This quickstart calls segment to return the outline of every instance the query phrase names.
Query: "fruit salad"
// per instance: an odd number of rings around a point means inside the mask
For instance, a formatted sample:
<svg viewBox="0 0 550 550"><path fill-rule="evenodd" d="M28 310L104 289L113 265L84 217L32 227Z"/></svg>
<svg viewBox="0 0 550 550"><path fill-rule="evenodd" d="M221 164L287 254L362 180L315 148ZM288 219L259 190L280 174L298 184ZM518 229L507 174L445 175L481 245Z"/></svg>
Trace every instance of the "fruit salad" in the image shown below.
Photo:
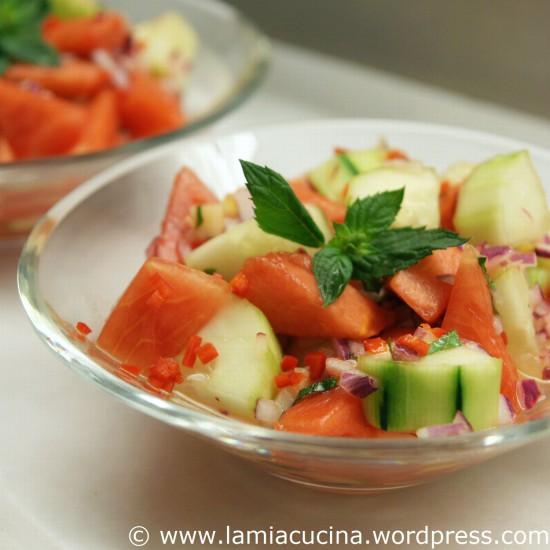
<svg viewBox="0 0 550 550"><path fill-rule="evenodd" d="M290 182L273 169L242 160L243 187L220 198L189 168L184 166L176 176L160 231L147 249L147 258L115 306L96 338L84 322L76 330L115 360L121 372L133 375L162 397L184 394L217 412L282 431L314 435L377 438L422 438L460 435L519 421L544 398L550 373L550 216L543 188L527 150L499 156L476 165L459 163L442 173L383 143L369 150L336 149L326 162Z"/></svg>
<svg viewBox="0 0 550 550"><path fill-rule="evenodd" d="M181 97L197 48L196 34L188 23L177 13L167 13L132 27L124 14L103 8L94 0L1 0L0 12L0 164L20 160L96 152L118 146L130 140L143 138L176 130L185 124L186 116L182 109Z"/></svg>

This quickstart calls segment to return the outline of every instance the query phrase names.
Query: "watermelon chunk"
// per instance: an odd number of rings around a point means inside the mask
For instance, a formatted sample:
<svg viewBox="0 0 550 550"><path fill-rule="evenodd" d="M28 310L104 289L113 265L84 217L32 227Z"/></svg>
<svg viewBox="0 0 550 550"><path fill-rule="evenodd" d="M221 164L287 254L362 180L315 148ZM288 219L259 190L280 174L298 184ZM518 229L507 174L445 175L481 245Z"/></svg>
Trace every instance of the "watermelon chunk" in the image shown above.
<svg viewBox="0 0 550 550"><path fill-rule="evenodd" d="M110 89L105 89L96 96L89 105L87 115L87 121L80 140L74 152L77 153L86 153L99 151L110 148L117 144L118 138L118 115L116 95L114 91Z"/></svg>
<svg viewBox="0 0 550 550"><path fill-rule="evenodd" d="M311 257L304 253L272 253L265 256L250 258L244 264L242 272L247 282L244 294L246 298L263 311L277 333L295 336L312 337L329 337L358 339L370 337L378 333L391 323L392 315L372 301L361 291L350 285L336 301L327 307L323 306L311 265Z"/></svg>
<svg viewBox="0 0 550 550"><path fill-rule="evenodd" d="M164 219L162 223L160 235L156 237L150 245L147 252L148 256L155 256L174 261L183 261L184 256L190 251L196 233L192 216L192 206L219 202L214 194L198 177L191 169L183 167L175 178Z"/></svg>
<svg viewBox="0 0 550 550"><path fill-rule="evenodd" d="M476 342L493 357L501 358L503 362L501 384L501 391L517 409L518 405L517 390L518 373L504 341L495 329L493 321L494 317L491 293L483 271L479 265L476 250L467 246L463 252L450 297L446 313L441 326L446 330L456 330L461 338Z"/></svg>
<svg viewBox="0 0 550 550"><path fill-rule="evenodd" d="M124 363L147 367L160 357L175 357L183 350L189 338L197 333L232 297L229 285L218 277L208 275L179 264L156 258L147 260L125 291L107 320L97 340L99 347Z"/></svg>
<svg viewBox="0 0 550 550"><path fill-rule="evenodd" d="M372 438L393 438L412 437L408 434L392 433L377 429L369 425L364 416L361 400L340 388L336 388L304 399L284 412L279 421L275 426L276 430L321 436L361 437Z"/></svg>
<svg viewBox="0 0 550 550"><path fill-rule="evenodd" d="M31 81L37 84L59 96L66 98L88 98L94 95L109 84L109 75L99 67L90 62L76 59L64 59L61 65L57 67L53 67L28 64L12 64L3 75L8 80L16 82Z"/></svg>
<svg viewBox="0 0 550 550"><path fill-rule="evenodd" d="M443 250L437 250L413 266L398 273L389 279L388 287L408 305L426 322L433 323L443 315L447 306L453 285L443 279L455 275L460 261L461 250L455 247Z"/></svg>
<svg viewBox="0 0 550 550"><path fill-rule="evenodd" d="M88 56L95 50L101 49L111 51L122 48L130 35L130 27L125 18L119 13L111 11L104 11L92 16L68 19L64 19L51 15L44 20L42 29L44 40L61 52L72 53L83 56Z"/></svg>
<svg viewBox="0 0 550 550"><path fill-rule="evenodd" d="M183 126L186 120L182 110L179 98L175 95L165 90L157 80L151 76L140 72L135 72L131 75L129 86L118 90L119 108L120 115L123 126L136 138L140 138L152 136L175 130Z"/></svg>
<svg viewBox="0 0 550 550"><path fill-rule="evenodd" d="M80 137L85 123L85 110L81 107L73 104L65 100L53 97L48 93L37 92L21 87L17 84L0 79L0 134L4 135L16 157L22 159L34 157L42 157L67 153L76 143Z"/></svg>

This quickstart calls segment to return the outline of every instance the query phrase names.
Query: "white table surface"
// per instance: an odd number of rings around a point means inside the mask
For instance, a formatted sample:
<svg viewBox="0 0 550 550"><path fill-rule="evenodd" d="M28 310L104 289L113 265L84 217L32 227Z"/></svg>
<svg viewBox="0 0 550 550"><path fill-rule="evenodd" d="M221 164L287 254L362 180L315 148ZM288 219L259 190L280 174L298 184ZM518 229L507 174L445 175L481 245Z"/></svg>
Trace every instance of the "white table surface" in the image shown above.
<svg viewBox="0 0 550 550"><path fill-rule="evenodd" d="M316 493L264 475L246 463L184 433L130 409L65 368L34 335L17 298L15 281L16 251L0 254L0 549L5 550L90 550L131 548L127 538L129 527L141 523L154 534L159 529L224 529L226 524L238 529L252 528L348 528L420 529L427 525L434 529L550 529L550 440L545 440L432 484L376 497L349 497ZM416 83L277 44L271 74L257 95L212 131L224 133L252 125L326 116L358 116L414 119L458 125L500 133L550 147L550 122L457 96ZM160 543L152 542L146 548L160 548Z"/></svg>

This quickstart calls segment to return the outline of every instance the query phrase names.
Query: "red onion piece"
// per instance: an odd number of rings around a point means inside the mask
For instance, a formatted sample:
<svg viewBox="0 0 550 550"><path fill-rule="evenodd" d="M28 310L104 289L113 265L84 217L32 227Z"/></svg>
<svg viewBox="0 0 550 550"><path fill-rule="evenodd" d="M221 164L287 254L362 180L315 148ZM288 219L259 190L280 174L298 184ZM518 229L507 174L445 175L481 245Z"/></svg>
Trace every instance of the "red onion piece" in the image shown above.
<svg viewBox="0 0 550 550"><path fill-rule="evenodd" d="M358 398L364 398L374 392L378 389L378 383L376 379L368 375L356 372L346 371L342 373L340 380L340 385L344 390Z"/></svg>
<svg viewBox="0 0 550 550"><path fill-rule="evenodd" d="M414 336L429 344L430 344L436 340L436 339L432 332L428 330L427 330L421 326L418 326L414 332Z"/></svg>
<svg viewBox="0 0 550 550"><path fill-rule="evenodd" d="M419 358L418 354L417 354L408 348L400 345L396 343L391 344L391 352L393 360L406 361L413 361Z"/></svg>
<svg viewBox="0 0 550 550"><path fill-rule="evenodd" d="M541 396L541 393L537 383L534 379L525 379L520 381L519 386L519 391L520 401L523 407L528 410L534 407L538 401Z"/></svg>
<svg viewBox="0 0 550 550"><path fill-rule="evenodd" d="M256 406L255 412L255 416L258 421L265 425L272 426L280 417L282 413L282 409L274 400L262 399L258 399Z"/></svg>
<svg viewBox="0 0 550 550"><path fill-rule="evenodd" d="M344 360L332 357L326 359L325 369L328 375L340 378L343 373L349 371L353 372L357 372L357 361L352 359Z"/></svg>
<svg viewBox="0 0 550 550"><path fill-rule="evenodd" d="M344 339L339 339L335 338L331 340L334 348L338 358L344 360L350 359L352 355L350 348L348 344L348 340Z"/></svg>
<svg viewBox="0 0 550 550"><path fill-rule="evenodd" d="M512 422L514 418L514 414L513 409L507 397L501 394L499 400L499 424L508 424Z"/></svg>
<svg viewBox="0 0 550 550"><path fill-rule="evenodd" d="M550 258L550 243L549 243L543 242L545 243L540 243L536 245L535 251L536 255L542 257L546 258Z"/></svg>
<svg viewBox="0 0 550 550"><path fill-rule="evenodd" d="M510 255L510 261L514 263L520 263L524 266L529 267L533 267L537 265L537 260L535 252L523 252L513 251Z"/></svg>
<svg viewBox="0 0 550 550"><path fill-rule="evenodd" d="M436 425L420 428L416 433L418 438L448 437L449 436L462 435L473 431L470 425L462 413L458 411L455 416L452 423L448 424Z"/></svg>
<svg viewBox="0 0 550 550"><path fill-rule="evenodd" d="M507 246L492 246L485 244L480 245L479 250L480 254L490 260L498 256L501 256L509 253L512 249Z"/></svg>

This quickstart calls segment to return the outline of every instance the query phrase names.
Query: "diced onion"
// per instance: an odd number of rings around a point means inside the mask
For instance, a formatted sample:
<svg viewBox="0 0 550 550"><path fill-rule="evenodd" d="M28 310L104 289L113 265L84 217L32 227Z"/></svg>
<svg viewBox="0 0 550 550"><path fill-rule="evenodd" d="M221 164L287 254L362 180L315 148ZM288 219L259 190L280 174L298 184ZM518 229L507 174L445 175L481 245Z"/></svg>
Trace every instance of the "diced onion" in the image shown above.
<svg viewBox="0 0 550 550"><path fill-rule="evenodd" d="M406 361L413 361L418 359L419 355L413 351L408 348L397 343L393 343L391 346L391 352L393 360Z"/></svg>
<svg viewBox="0 0 550 550"><path fill-rule="evenodd" d="M332 344L337 355L339 359L346 360L351 359L351 352L348 341L347 339L339 339L335 338L332 340Z"/></svg>
<svg viewBox="0 0 550 550"><path fill-rule="evenodd" d="M534 407L537 403L541 397L541 393L537 383L534 379L524 379L519 382L519 390L518 392L522 406L524 409L528 410Z"/></svg>
<svg viewBox="0 0 550 550"><path fill-rule="evenodd" d="M507 397L501 394L499 398L499 424L508 424L514 421L514 413L510 403Z"/></svg>
<svg viewBox="0 0 550 550"><path fill-rule="evenodd" d="M339 379L343 373L348 371L357 372L357 361L352 359L344 360L333 357L329 357L326 361L325 368L326 371L329 376L333 376Z"/></svg>
<svg viewBox="0 0 550 550"><path fill-rule="evenodd" d="M233 195L234 198L237 204L237 207L241 221L246 221L254 218L254 209L250 194L248 190L244 187L237 190Z"/></svg>
<svg viewBox="0 0 550 550"><path fill-rule="evenodd" d="M296 388L290 386L285 388L284 388L279 392L275 398L275 402L276 402L283 412L292 406L297 397L297 393Z"/></svg>
<svg viewBox="0 0 550 550"><path fill-rule="evenodd" d="M110 77L113 84L118 88L127 88L129 84L129 77L126 69L116 62L112 55L107 51L103 49L97 49L92 52L91 56L94 62L103 69Z"/></svg>
<svg viewBox="0 0 550 550"><path fill-rule="evenodd" d="M425 427L418 429L416 433L417 437L422 438L445 437L450 436L461 435L472 432L472 428L462 413L459 410L456 414L452 423L448 424L436 425Z"/></svg>
<svg viewBox="0 0 550 550"><path fill-rule="evenodd" d="M258 399L256 406L255 413L255 417L259 422L268 426L273 426L277 421L280 417L283 411L279 405L276 401L267 399Z"/></svg>
<svg viewBox="0 0 550 550"><path fill-rule="evenodd" d="M348 343L351 354L353 356L357 357L366 353L365 350L364 344L361 342L356 341L352 340L349 340Z"/></svg>
<svg viewBox="0 0 550 550"><path fill-rule="evenodd" d="M513 249L507 246L490 246L483 243L479 248L479 250L481 255L487 258L487 269L490 270L494 268L501 268L513 265L517 265L521 267L534 267L537 263L537 258L535 252L524 252Z"/></svg>
<svg viewBox="0 0 550 550"><path fill-rule="evenodd" d="M374 392L378 389L378 383L376 379L365 374L350 371L342 372L340 379L340 387L352 395L359 398L364 398Z"/></svg>

